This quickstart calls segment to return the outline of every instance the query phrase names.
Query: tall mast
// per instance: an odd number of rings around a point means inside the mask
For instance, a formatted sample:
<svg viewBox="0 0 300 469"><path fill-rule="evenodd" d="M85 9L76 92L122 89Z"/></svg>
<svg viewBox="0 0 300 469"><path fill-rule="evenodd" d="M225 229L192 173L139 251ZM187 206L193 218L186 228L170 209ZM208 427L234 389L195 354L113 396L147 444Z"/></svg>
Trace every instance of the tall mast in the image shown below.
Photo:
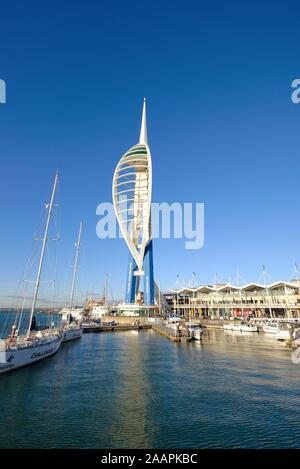
<svg viewBox="0 0 300 469"><path fill-rule="evenodd" d="M238 268L237 270L237 280L239 291L240 302L241 312L241 316L243 319L244 315L244 311L242 298L241 285L241 278L240 273Z"/></svg>
<svg viewBox="0 0 300 469"><path fill-rule="evenodd" d="M296 275L296 279L298 283L299 281L299 275L298 266L296 262L294 262L294 274Z"/></svg>
<svg viewBox="0 0 300 469"><path fill-rule="evenodd" d="M178 302L179 298L178 296L179 286L179 274L177 274L176 287L176 311L175 309L176 313L175 312L176 316L179 314L179 300Z"/></svg>
<svg viewBox="0 0 300 469"><path fill-rule="evenodd" d="M267 285L267 281L266 274L265 266L263 264L263 278L265 286L266 295L267 295L268 306L270 317L271 318L273 317L271 305L271 302L269 292Z"/></svg>
<svg viewBox="0 0 300 469"><path fill-rule="evenodd" d="M27 333L27 337L31 336L30 335L31 326L37 299L38 292L40 283L40 279L41 275L45 252L48 236L49 227L51 218L54 201L58 180L58 170L55 175L54 183L51 196L50 204L47 204L48 212L46 225L43 239L41 252L36 279L34 292L31 309L28 328Z"/></svg>
<svg viewBox="0 0 300 469"><path fill-rule="evenodd" d="M161 290L160 283L160 279L158 279L158 290L159 296L158 301L159 299L158 303L160 304L158 304L159 308L159 316L161 312Z"/></svg>
<svg viewBox="0 0 300 469"><path fill-rule="evenodd" d="M76 246L76 250L74 266L72 281L71 291L70 298L70 305L69 303L70 312L71 314L72 306L73 306L74 292L76 280L78 263L81 238L82 232L83 222L81 219L79 230L78 237L77 241L75 245Z"/></svg>
<svg viewBox="0 0 300 469"><path fill-rule="evenodd" d="M108 274L107 272L105 278L104 295L104 305L107 306L108 296Z"/></svg>

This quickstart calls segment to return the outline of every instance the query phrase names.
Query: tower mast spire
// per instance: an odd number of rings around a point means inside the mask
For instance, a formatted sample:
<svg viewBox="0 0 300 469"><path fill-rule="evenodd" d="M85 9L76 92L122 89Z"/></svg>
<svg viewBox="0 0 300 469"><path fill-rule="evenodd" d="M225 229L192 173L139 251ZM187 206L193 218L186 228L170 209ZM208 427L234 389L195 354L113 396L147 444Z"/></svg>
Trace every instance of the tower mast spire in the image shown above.
<svg viewBox="0 0 300 469"><path fill-rule="evenodd" d="M144 98L142 115L142 119L141 126L139 143L142 144L146 144L148 143L147 138L147 132L146 113L146 98Z"/></svg>

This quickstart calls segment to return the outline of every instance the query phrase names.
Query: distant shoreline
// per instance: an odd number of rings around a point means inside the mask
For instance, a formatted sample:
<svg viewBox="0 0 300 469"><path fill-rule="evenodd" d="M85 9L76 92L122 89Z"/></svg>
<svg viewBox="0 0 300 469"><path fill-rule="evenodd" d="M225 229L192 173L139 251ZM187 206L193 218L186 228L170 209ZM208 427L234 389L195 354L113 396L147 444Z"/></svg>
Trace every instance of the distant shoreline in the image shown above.
<svg viewBox="0 0 300 469"><path fill-rule="evenodd" d="M63 309L63 308L58 309L58 310L50 308L37 308L36 311L36 313L48 313L50 312L57 313ZM20 308L15 308L10 307L6 308L0 308L0 313L15 312L19 312L20 310ZM30 308L24 308L24 311L30 311Z"/></svg>

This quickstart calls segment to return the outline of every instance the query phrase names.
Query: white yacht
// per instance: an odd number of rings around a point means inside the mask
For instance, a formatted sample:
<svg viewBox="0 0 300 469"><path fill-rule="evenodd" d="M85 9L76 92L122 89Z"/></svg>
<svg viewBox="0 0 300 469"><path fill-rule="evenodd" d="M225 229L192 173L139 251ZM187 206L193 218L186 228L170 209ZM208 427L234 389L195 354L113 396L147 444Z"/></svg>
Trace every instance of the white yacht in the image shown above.
<svg viewBox="0 0 300 469"><path fill-rule="evenodd" d="M80 339L82 336L83 330L81 326L75 323L71 323L69 324L63 328L63 343L71 341L76 339Z"/></svg>
<svg viewBox="0 0 300 469"><path fill-rule="evenodd" d="M241 325L239 324L233 324L232 326L232 330L235 331L239 331L240 333L241 329Z"/></svg>
<svg viewBox="0 0 300 469"><path fill-rule="evenodd" d="M233 323L225 324L223 325L223 329L225 330L236 331L240 332L241 330L241 324L232 322Z"/></svg>
<svg viewBox="0 0 300 469"><path fill-rule="evenodd" d="M48 235L49 227L51 219L58 179L58 172L56 172L50 203L46 205L47 211L47 219L42 244L34 290L27 329L22 336L19 331L22 316L22 312L19 317L18 324L14 324L10 336L1 342L0 359L0 375L34 363L55 354L59 349L63 338L63 334L60 330L52 328L37 332L33 330L34 316L38 295Z"/></svg>
<svg viewBox="0 0 300 469"><path fill-rule="evenodd" d="M256 325L251 324L248 322L242 322L240 323L224 324L223 327L224 330L228 330L242 332L258 332L258 329Z"/></svg>
<svg viewBox="0 0 300 469"><path fill-rule="evenodd" d="M279 322L269 322L263 325L263 329L264 333L268 334L272 334L276 339L281 340L287 340L291 338L292 338L292 334L291 325L289 324L279 324Z"/></svg>
<svg viewBox="0 0 300 469"><path fill-rule="evenodd" d="M241 332L258 332L258 330L257 326L248 322L242 322L240 328Z"/></svg>
<svg viewBox="0 0 300 469"><path fill-rule="evenodd" d="M277 340L292 340L293 338L293 327L291 324L287 323L280 323L279 326L279 330L277 336Z"/></svg>
<svg viewBox="0 0 300 469"><path fill-rule="evenodd" d="M268 334L278 334L279 330L279 324L276 322L270 322L263 324L263 326L262 327L264 332Z"/></svg>
<svg viewBox="0 0 300 469"><path fill-rule="evenodd" d="M227 324L223 324L223 329L226 330L230 330L231 332L232 329L232 325L234 324L229 324L231 323Z"/></svg>

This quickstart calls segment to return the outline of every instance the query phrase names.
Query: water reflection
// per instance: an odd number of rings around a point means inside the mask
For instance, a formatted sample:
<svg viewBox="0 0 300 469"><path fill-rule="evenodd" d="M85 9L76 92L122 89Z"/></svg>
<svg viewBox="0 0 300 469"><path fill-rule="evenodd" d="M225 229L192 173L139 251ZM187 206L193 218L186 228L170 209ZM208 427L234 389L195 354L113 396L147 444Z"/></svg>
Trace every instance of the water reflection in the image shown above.
<svg viewBox="0 0 300 469"><path fill-rule="evenodd" d="M176 344L150 330L135 334L129 333L85 334L81 341L65 344L57 355L31 367L0 378L0 402L1 422L5 432L0 433L0 447L42 447L101 448L148 447L152 448L175 447L300 447L300 432L299 423L300 367L291 362L290 354L281 343L260 334L248 334L206 329L201 343Z"/></svg>
<svg viewBox="0 0 300 469"><path fill-rule="evenodd" d="M134 441L136 446L140 447L142 446L151 447L151 439L152 435L156 430L156 425L152 415L151 402L148 397L154 391L151 386L147 372L147 342L146 337L135 331L135 333L130 332L126 333L126 341L119 341L119 347L115 349L111 357L111 361L113 365L115 377L118 381L118 391L114 398L113 418L111 419L108 431L110 438L110 447L128 447L128 440Z"/></svg>

